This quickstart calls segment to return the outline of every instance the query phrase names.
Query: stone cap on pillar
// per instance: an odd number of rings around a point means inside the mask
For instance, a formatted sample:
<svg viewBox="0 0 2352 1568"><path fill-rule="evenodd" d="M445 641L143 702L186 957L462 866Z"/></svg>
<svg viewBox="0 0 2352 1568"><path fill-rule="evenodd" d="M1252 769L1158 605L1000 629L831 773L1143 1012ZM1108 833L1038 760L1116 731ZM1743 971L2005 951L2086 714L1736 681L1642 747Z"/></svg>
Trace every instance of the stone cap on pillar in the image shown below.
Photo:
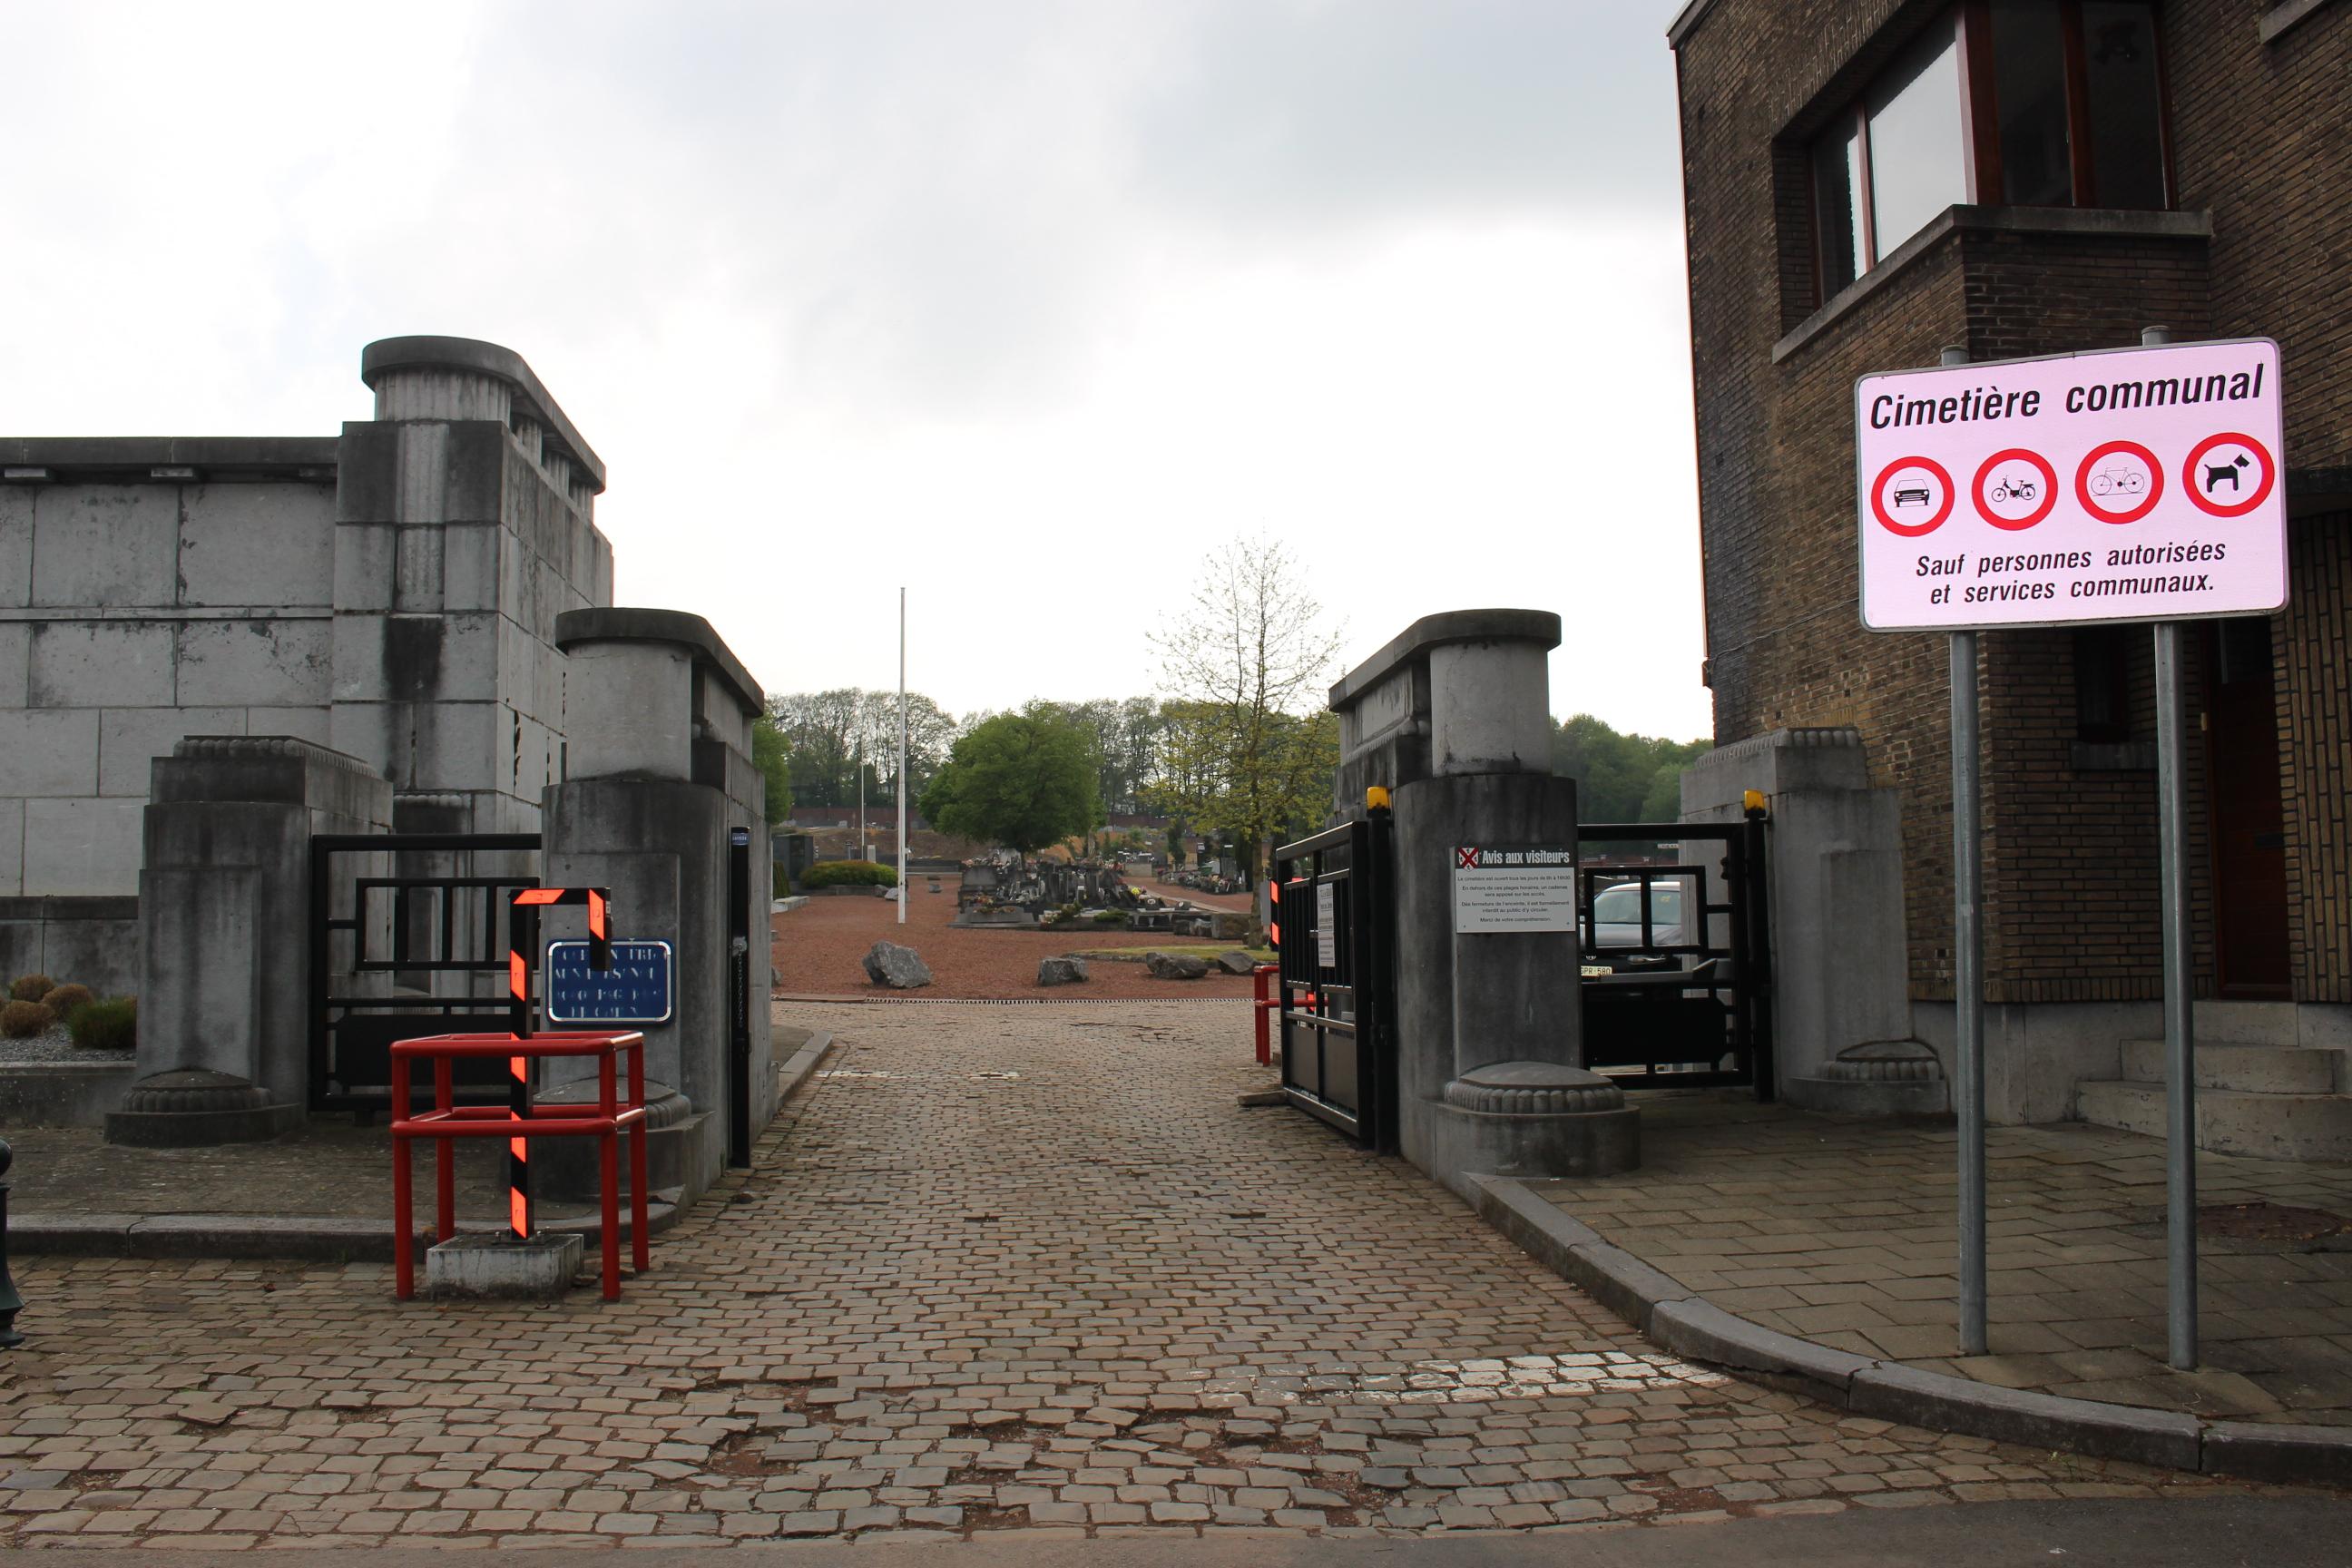
<svg viewBox="0 0 2352 1568"><path fill-rule="evenodd" d="M1549 722L1546 658L1561 641L1562 621L1555 612L1484 607L1423 616L1331 687L1328 704L1339 715L1341 763L1335 778L1335 810L1343 816L1356 814L1370 785L1396 788L1446 773L1549 772Z"/></svg>
<svg viewBox="0 0 2352 1568"><path fill-rule="evenodd" d="M363 348L361 378L370 388L379 390L378 418L402 417L400 411L387 409L379 382L409 374L488 377L506 384L513 409L543 427L558 450L578 470L593 491L600 493L605 489L605 467L520 354L499 344L457 337L417 335L378 340ZM473 418L491 412L453 402L441 417Z"/></svg>
<svg viewBox="0 0 2352 1568"><path fill-rule="evenodd" d="M229 802L310 805L372 821L389 821L392 788L385 777L359 758L297 737L266 736L190 736L176 742L170 756L155 758L151 765L150 803Z"/></svg>
<svg viewBox="0 0 2352 1568"><path fill-rule="evenodd" d="M1560 645L1563 623L1557 613L1526 609L1487 608L1440 613L1420 618L1334 685L1328 693L1328 706L1337 712L1352 706L1399 667L1426 656L1431 649L1448 645L1514 641L1534 642L1546 653Z"/></svg>
<svg viewBox="0 0 2352 1568"><path fill-rule="evenodd" d="M555 647L568 654L580 647L599 643L664 643L684 648L693 658L698 673L713 675L746 714L756 714L765 708L764 689L704 617L685 612L656 608L611 606L564 611L555 618Z"/></svg>

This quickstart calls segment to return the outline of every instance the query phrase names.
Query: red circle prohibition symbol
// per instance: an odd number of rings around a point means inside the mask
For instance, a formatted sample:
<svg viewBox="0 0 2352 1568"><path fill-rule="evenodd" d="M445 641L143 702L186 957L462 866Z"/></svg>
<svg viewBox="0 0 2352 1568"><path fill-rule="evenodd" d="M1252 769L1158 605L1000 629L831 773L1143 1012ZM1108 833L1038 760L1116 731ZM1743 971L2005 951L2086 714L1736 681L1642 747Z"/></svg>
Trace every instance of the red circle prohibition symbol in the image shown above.
<svg viewBox="0 0 2352 1568"><path fill-rule="evenodd" d="M2182 481L2184 491L2198 508L2211 516L2226 519L2242 516L2260 506L2274 488L2275 468L2272 456L2262 444L2243 434L2223 433L2210 437L2191 449L2183 464ZM2197 484L2199 464L2212 448L2227 444L2240 445L2253 455L2262 468L2260 481L2244 499L2224 506L2210 500Z"/></svg>
<svg viewBox="0 0 2352 1568"><path fill-rule="evenodd" d="M2001 450L1986 458L1977 470L1972 484L1972 498L1979 514L1990 525L2008 531L2022 531L2032 527L2046 518L2055 505L2058 480L2053 466L2039 454L2022 447ZM1991 510L1987 501L1986 483L1998 465L2013 459L2030 463L2042 477L2042 498L2039 506L2024 516L2013 519L2002 517Z"/></svg>
<svg viewBox="0 0 2352 1568"><path fill-rule="evenodd" d="M1906 537L1919 537L1933 531L1946 521L1952 510L1957 493L1948 470L1932 459L1915 456L1901 458L1885 467L1874 483L1870 495L1871 509L1877 521L1891 532ZM1894 475L1906 468L1921 468L1933 475L1943 489L1941 505L1927 519L1915 524L1900 521L1889 512L1884 501L1887 484Z"/></svg>
<svg viewBox="0 0 2352 1568"><path fill-rule="evenodd" d="M2075 498L2086 512L2099 521L2118 525L2135 522L2147 515L2157 505L2164 488L2163 469L2149 449L2135 441L2117 439L2096 447L2083 458L2074 479ZM2105 477L2093 473L2096 464L2121 452L2139 458L2147 471L2147 491L2137 504L2126 511L2111 511L2095 504L2091 486L2095 478Z"/></svg>

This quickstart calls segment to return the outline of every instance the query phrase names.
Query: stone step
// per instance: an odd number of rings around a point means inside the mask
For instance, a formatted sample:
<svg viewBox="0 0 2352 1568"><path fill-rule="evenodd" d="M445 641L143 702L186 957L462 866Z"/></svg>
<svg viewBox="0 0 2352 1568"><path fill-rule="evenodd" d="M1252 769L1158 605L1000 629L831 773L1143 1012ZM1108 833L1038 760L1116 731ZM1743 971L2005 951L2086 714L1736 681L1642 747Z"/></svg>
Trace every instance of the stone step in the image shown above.
<svg viewBox="0 0 2352 1568"><path fill-rule="evenodd" d="M2344 1051L2330 1048L2200 1041L2195 1047L2196 1081L2200 1088L2253 1093L2296 1094L2328 1094L2352 1089L2352 1061ZM2165 1041L2136 1039L2121 1043L2124 1079L2160 1085L2167 1078Z"/></svg>
<svg viewBox="0 0 2352 1568"><path fill-rule="evenodd" d="M2352 1160L2352 1094L2252 1093L2222 1089L2200 1089L2197 1097L2198 1146L2208 1151L2277 1160ZM2163 1085L2125 1080L2085 1080L2077 1085L2077 1113L2086 1122L2162 1137L2166 1131L2167 1094Z"/></svg>

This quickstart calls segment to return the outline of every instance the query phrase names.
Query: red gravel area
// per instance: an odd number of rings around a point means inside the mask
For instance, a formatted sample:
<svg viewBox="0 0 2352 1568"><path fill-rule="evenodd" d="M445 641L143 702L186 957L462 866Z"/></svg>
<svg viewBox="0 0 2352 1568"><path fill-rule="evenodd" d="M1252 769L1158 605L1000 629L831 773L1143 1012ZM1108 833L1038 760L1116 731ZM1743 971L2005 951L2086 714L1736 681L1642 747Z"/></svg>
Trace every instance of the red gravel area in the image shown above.
<svg viewBox="0 0 2352 1568"><path fill-rule="evenodd" d="M1153 979L1140 963L1091 962L1089 981L1081 985L1042 988L1034 984L1039 960L1075 949L1126 948L1142 952L1157 947L1206 945L1195 938L1093 930L1064 933L951 928L958 877L941 877L942 892L929 894L928 878L916 874L905 927L898 924L893 901L863 896L814 898L797 910L772 918L776 992L789 995L856 995L980 999L1045 996L1080 998L1246 997L1252 994L1251 978L1214 973L1198 982ZM861 960L879 939L915 947L934 973L932 986L901 994L868 984Z"/></svg>

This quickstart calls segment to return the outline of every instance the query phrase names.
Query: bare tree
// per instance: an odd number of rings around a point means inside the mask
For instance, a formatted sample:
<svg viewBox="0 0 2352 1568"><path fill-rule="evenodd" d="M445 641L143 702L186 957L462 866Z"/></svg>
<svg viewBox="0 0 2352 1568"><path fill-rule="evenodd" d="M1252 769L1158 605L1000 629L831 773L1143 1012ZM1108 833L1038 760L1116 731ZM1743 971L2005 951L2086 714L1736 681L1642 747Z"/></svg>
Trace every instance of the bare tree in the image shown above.
<svg viewBox="0 0 2352 1568"><path fill-rule="evenodd" d="M1325 682L1338 650L1340 634L1323 626L1321 606L1306 589L1297 563L1282 544L1260 538L1235 540L1208 563L1190 608L1151 639L1161 663L1161 686L1171 699L1158 794L1165 805L1200 829L1233 837L1255 867L1265 865L1273 840L1283 829L1320 816L1336 758L1336 728L1325 708Z"/></svg>

